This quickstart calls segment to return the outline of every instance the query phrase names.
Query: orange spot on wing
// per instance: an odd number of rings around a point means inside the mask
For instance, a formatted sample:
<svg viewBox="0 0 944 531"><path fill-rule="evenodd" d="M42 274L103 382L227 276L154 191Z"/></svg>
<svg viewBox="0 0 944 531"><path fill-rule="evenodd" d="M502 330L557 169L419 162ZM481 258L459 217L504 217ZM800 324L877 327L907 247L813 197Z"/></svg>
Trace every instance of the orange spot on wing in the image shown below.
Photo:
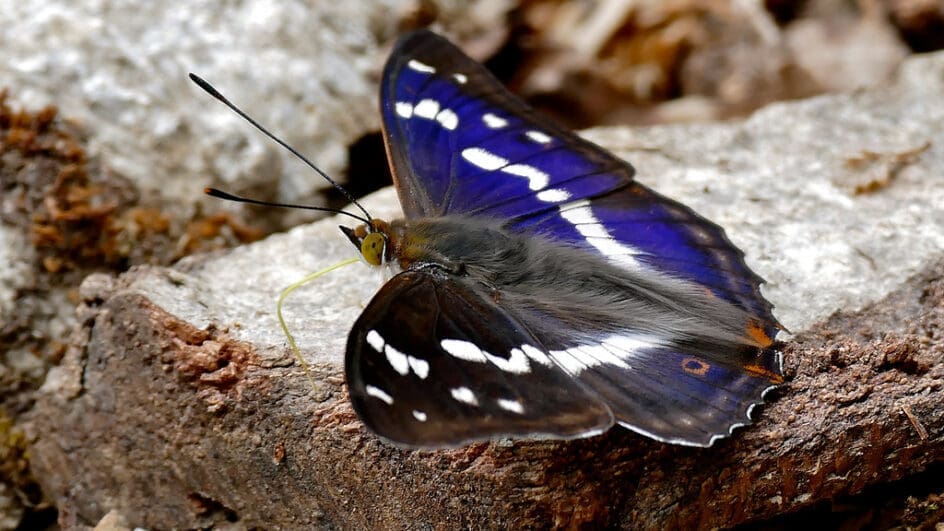
<svg viewBox="0 0 944 531"><path fill-rule="evenodd" d="M747 335L758 344L758 346L766 348L770 346L773 342L773 341L766 333L762 327L757 321L752 320L748 323L747 330Z"/></svg>
<svg viewBox="0 0 944 531"><path fill-rule="evenodd" d="M783 376L761 366L752 364L753 365L746 365L744 368L746 371L759 377L762 377L770 381L775 384L782 384L784 380Z"/></svg>
<svg viewBox="0 0 944 531"><path fill-rule="evenodd" d="M689 357L682 360L681 366L684 371L691 374L699 376L704 376L710 370L710 364L704 361L694 358Z"/></svg>

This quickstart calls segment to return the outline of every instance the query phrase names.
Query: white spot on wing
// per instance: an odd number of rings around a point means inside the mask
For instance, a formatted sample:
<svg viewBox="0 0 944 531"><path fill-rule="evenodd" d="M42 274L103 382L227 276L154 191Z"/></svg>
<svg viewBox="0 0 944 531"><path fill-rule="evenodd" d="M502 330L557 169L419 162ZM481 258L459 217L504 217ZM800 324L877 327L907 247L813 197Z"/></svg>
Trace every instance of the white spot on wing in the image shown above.
<svg viewBox="0 0 944 531"><path fill-rule="evenodd" d="M408 102L395 102L395 111L400 117L408 119L413 115L413 105Z"/></svg>
<svg viewBox="0 0 944 531"><path fill-rule="evenodd" d="M413 109L413 114L416 116L429 119L434 119L439 112L440 109L440 105L438 101L431 99L422 99Z"/></svg>
<svg viewBox="0 0 944 531"><path fill-rule="evenodd" d="M454 75L453 73L453 78L460 84L464 84L466 83L468 79L466 75L459 73L455 73Z"/></svg>
<svg viewBox="0 0 944 531"><path fill-rule="evenodd" d="M549 353L552 358L556 362L569 373L575 376L589 368L605 364L627 369L632 367L626 362L637 355L640 349L650 347L665 345L664 341L657 337L643 334L614 334L603 339L598 345L582 345L569 348L565 350L553 351Z"/></svg>
<svg viewBox="0 0 944 531"><path fill-rule="evenodd" d="M441 348L454 357L467 361L482 363L490 362L502 371L518 374L530 372L528 357L521 349L512 349L507 359L484 351L474 344L465 340L445 339L440 342Z"/></svg>
<svg viewBox="0 0 944 531"><path fill-rule="evenodd" d="M440 342L441 347L448 353L454 357L467 361L485 363L487 360L483 352L475 345L467 341L450 339L445 339Z"/></svg>
<svg viewBox="0 0 944 531"><path fill-rule="evenodd" d="M466 387L458 387L450 390L450 394L455 400L474 406L478 406L478 401L472 390Z"/></svg>
<svg viewBox="0 0 944 531"><path fill-rule="evenodd" d="M406 119L414 117L429 119L434 119L444 127L449 130L455 130L458 125L458 116L452 109L441 109L438 101L428 98L420 101L414 106L408 102L395 102L395 109L398 115Z"/></svg>
<svg viewBox="0 0 944 531"><path fill-rule="evenodd" d="M413 410L412 413L415 419L421 422L425 422L426 421L428 417L426 413L422 411L417 410Z"/></svg>
<svg viewBox="0 0 944 531"><path fill-rule="evenodd" d="M404 354L391 345L386 344L382 336L374 330L370 330L366 337L366 341L378 352L384 353L388 362L395 371L401 375L406 376L412 370L419 378L424 379L429 375L429 363L425 360Z"/></svg>
<svg viewBox="0 0 944 531"><path fill-rule="evenodd" d="M376 330L370 330L367 334L365 338L367 342L373 349L379 353L383 351L385 341Z"/></svg>
<svg viewBox="0 0 944 531"><path fill-rule="evenodd" d="M538 143L545 144L551 142L552 138L546 134L542 132L535 130L530 130L525 133L527 137L533 141Z"/></svg>
<svg viewBox="0 0 944 531"><path fill-rule="evenodd" d="M585 238L601 238L611 240L612 238L609 233L602 224L598 223L588 224L582 225L579 231Z"/></svg>
<svg viewBox="0 0 944 531"><path fill-rule="evenodd" d="M486 126L492 129L499 129L507 126L508 122L507 120L492 113L486 113L481 117Z"/></svg>
<svg viewBox="0 0 944 531"><path fill-rule="evenodd" d="M435 67L426 64L412 58L406 65L412 70L424 73L435 73L436 71Z"/></svg>
<svg viewBox="0 0 944 531"><path fill-rule="evenodd" d="M469 162L478 167L489 171L498 169L507 165L509 161L484 149L475 147L477 148L466 148L461 153L462 157Z"/></svg>
<svg viewBox="0 0 944 531"><path fill-rule="evenodd" d="M530 372L530 367L527 357L522 350L516 348L511 350L507 359L483 351L487 359L500 369L506 372L517 374L521 374Z"/></svg>
<svg viewBox="0 0 944 531"><path fill-rule="evenodd" d="M396 372L404 376L408 374L410 370L409 363L407 356L393 347L394 346L388 344L384 346L384 353L388 362Z"/></svg>
<svg viewBox="0 0 944 531"><path fill-rule="evenodd" d="M407 359L410 367L417 376L421 379L425 379L429 372L429 363L425 360L409 356L408 355Z"/></svg>
<svg viewBox="0 0 944 531"><path fill-rule="evenodd" d="M640 349L649 347L660 346L664 346L667 342L656 336L640 334L627 334L617 335L615 334L603 339L602 343L607 346L620 350L626 354L625 359L634 356Z"/></svg>
<svg viewBox="0 0 944 531"><path fill-rule="evenodd" d="M543 365L547 366L551 366L553 363L544 352L537 348L533 346L525 344L521 348L526 355L531 359Z"/></svg>
<svg viewBox="0 0 944 531"><path fill-rule="evenodd" d="M583 356L576 356L572 350L574 349L566 349L568 350L550 351L549 354L565 371L574 376L578 375L583 371L591 367L585 363L587 360L583 359Z"/></svg>
<svg viewBox="0 0 944 531"><path fill-rule="evenodd" d="M559 211L562 217L573 225L580 234L585 237L587 242L599 250L603 255L624 266L636 269L640 267L639 262L633 257L645 253L614 239L599 220L595 216L587 200L581 200L559 206Z"/></svg>
<svg viewBox="0 0 944 531"><path fill-rule="evenodd" d="M522 404L516 400L502 399L500 398L496 400L497 405L501 408L514 413L521 414L525 411Z"/></svg>
<svg viewBox="0 0 944 531"><path fill-rule="evenodd" d="M570 193L561 189L550 189L537 193L536 197L540 200L547 202L552 202L556 203L565 201L571 197Z"/></svg>
<svg viewBox="0 0 944 531"><path fill-rule="evenodd" d="M511 164L502 168L503 172L522 177L528 178L529 182L529 188L535 191L540 190L547 186L549 179L548 174L532 166L524 164Z"/></svg>
<svg viewBox="0 0 944 531"><path fill-rule="evenodd" d="M455 112L449 109L442 109L436 116L436 120L445 128L449 130L455 130L458 125L458 117Z"/></svg>
<svg viewBox="0 0 944 531"><path fill-rule="evenodd" d="M583 224L599 224L599 222L595 217L590 209L588 200L582 200L562 205L559 208L562 217L574 225Z"/></svg>
<svg viewBox="0 0 944 531"><path fill-rule="evenodd" d="M589 360L595 360L594 364L605 364L614 365L627 370L631 367L623 361L620 357L601 345L595 345L591 346L585 346L577 347L568 350L574 350L583 355L588 362L587 365L590 365Z"/></svg>
<svg viewBox="0 0 944 531"><path fill-rule="evenodd" d="M631 254L636 254L631 252L626 252L627 247L616 241L611 238L600 238L588 237L587 241L603 253L606 257L619 257L618 261L636 265L639 264L633 258L624 255Z"/></svg>
<svg viewBox="0 0 944 531"><path fill-rule="evenodd" d="M368 396L371 396L379 399L389 405L392 405L394 401L392 397L387 393L383 390L377 387L370 385L366 385L365 390Z"/></svg>

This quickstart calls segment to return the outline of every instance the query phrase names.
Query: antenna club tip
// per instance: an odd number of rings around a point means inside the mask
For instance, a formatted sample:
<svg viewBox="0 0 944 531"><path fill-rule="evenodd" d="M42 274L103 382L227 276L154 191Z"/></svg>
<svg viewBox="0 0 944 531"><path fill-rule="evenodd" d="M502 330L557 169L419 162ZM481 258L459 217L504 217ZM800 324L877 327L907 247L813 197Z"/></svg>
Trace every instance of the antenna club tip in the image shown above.
<svg viewBox="0 0 944 531"><path fill-rule="evenodd" d="M191 72L187 75L195 84L215 98L227 104L227 101L212 85L199 76Z"/></svg>
<svg viewBox="0 0 944 531"><path fill-rule="evenodd" d="M230 200L238 199L232 195L215 188L209 187L203 189L204 193L212 197Z"/></svg>

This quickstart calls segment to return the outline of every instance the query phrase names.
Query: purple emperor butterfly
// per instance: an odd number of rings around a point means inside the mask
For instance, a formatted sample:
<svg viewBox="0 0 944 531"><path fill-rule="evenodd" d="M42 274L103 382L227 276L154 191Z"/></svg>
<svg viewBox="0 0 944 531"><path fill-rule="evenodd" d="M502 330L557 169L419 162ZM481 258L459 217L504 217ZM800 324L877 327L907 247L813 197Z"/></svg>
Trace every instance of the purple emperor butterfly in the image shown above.
<svg viewBox="0 0 944 531"><path fill-rule="evenodd" d="M388 222L366 216L364 225L342 229L369 265L388 269L392 277L369 303L349 333L345 361L346 378L355 411L370 430L392 443L416 447L446 447L499 437L568 439L599 434L617 424L662 442L704 447L750 421L751 411L769 390L783 382L780 354L772 342L780 327L759 290L762 280L745 265L742 252L728 241L722 229L686 207L634 181L634 167L540 115L508 91L485 69L446 40L426 30L402 36L384 68L380 99L384 140L405 219Z"/></svg>
<svg viewBox="0 0 944 531"><path fill-rule="evenodd" d="M750 412L768 390L782 382L781 354L771 347L779 326L759 289L762 280L745 265L742 252L730 243L720 227L634 181L631 165L541 116L505 89L487 70L444 39L426 30L403 36L384 68L380 99L385 143L405 218L388 223L377 220L344 232L371 265L391 268L395 274L365 308L349 335L345 362L347 383L355 410L371 431L395 443L424 447L451 446L493 437L570 438L596 435L617 424L664 442L704 447L750 421Z"/></svg>

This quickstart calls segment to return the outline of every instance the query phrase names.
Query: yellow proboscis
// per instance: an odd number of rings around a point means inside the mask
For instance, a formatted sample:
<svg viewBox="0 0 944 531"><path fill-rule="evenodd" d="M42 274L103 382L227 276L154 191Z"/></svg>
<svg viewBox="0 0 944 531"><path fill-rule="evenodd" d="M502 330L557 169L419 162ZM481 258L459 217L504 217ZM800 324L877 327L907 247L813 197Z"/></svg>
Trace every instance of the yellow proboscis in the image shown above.
<svg viewBox="0 0 944 531"><path fill-rule="evenodd" d="M340 268L360 261L360 257L352 257L341 262L334 264L314 273L308 275L296 282L283 289L278 298L277 307L277 317L284 333L296 358L302 367L313 389L317 389L315 382L308 365L302 356L298 347L283 318L282 309L283 303L286 297L295 290L311 281Z"/></svg>

